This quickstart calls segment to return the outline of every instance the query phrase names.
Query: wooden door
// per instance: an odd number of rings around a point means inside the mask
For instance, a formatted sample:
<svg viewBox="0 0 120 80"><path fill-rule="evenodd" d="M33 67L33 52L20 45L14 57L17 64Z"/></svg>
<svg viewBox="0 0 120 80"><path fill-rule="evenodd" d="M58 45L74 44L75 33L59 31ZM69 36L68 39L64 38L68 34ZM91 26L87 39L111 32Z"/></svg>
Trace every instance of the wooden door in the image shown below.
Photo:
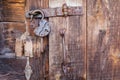
<svg viewBox="0 0 120 80"><path fill-rule="evenodd" d="M56 80L56 77L60 75L61 76L61 80L63 80L67 77L67 80L120 80L120 56L120 41L119 43L120 35L120 15L119 17L120 11L120 0L0 0L0 57L4 58L3 57L5 56L1 56L5 53L13 53L14 56L15 43L15 39L16 37L21 35L25 30L25 22L24 24L25 18L25 12L31 10L45 8L51 8L60 7L65 3L69 6L81 6L83 10L83 15L81 16L56 17L51 17L50 16L49 21L51 24L51 32L49 36L45 38L44 38L46 46L47 47L45 52L38 57L37 55L32 59L30 61L33 70L33 74L32 75L31 80ZM24 73L23 71L26 63L26 59L18 59L14 58L10 59L2 59L0 58L0 79L2 80L6 79L13 80L19 79L17 80L25 80ZM61 64L63 60L62 45L62 39L59 33L60 29L64 28L67 29L66 30L65 37L65 42L66 46L65 47L68 58L67 58L70 62L70 64L71 72L66 76L65 77L62 71ZM37 25L38 20L34 20L34 21ZM39 38L35 40L39 41ZM6 73L8 75L3 75Z"/></svg>

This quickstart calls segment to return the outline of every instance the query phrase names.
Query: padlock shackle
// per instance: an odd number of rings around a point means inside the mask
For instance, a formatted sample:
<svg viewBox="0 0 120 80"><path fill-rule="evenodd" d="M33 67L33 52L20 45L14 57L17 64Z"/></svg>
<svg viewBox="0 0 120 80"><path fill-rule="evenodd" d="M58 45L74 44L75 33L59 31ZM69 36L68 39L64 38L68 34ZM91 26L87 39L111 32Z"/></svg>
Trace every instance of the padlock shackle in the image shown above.
<svg viewBox="0 0 120 80"><path fill-rule="evenodd" d="M45 15L43 11L41 9L37 9L32 11L31 11L30 15L33 15L34 17L35 13L42 14L41 15L41 19L44 19ZM39 12L40 13L38 13L38 12Z"/></svg>

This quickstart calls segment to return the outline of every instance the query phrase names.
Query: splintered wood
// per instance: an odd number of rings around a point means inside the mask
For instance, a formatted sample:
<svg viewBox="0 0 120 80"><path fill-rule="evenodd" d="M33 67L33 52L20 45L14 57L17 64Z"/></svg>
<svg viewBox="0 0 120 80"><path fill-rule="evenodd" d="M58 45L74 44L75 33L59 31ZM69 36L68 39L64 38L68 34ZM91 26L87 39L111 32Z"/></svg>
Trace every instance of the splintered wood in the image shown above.
<svg viewBox="0 0 120 80"><path fill-rule="evenodd" d="M35 56L40 57L40 54L44 52L45 48L46 44L47 46L46 42L45 42L40 38L33 38L30 40L28 40L24 41L18 38L16 39L15 48L15 52L17 57L28 56L32 57Z"/></svg>
<svg viewBox="0 0 120 80"><path fill-rule="evenodd" d="M33 44L31 39L30 39L26 40L26 41L24 45L24 55L28 57L33 57Z"/></svg>
<svg viewBox="0 0 120 80"><path fill-rule="evenodd" d="M16 39L15 46L15 50L16 56L21 57L23 54L23 41L19 39Z"/></svg>
<svg viewBox="0 0 120 80"><path fill-rule="evenodd" d="M33 41L33 48L34 56L39 57L40 57L41 53L43 53L45 48L46 44L45 45L43 39L41 42L41 38L34 38ZM43 49L43 47L44 47L44 48Z"/></svg>

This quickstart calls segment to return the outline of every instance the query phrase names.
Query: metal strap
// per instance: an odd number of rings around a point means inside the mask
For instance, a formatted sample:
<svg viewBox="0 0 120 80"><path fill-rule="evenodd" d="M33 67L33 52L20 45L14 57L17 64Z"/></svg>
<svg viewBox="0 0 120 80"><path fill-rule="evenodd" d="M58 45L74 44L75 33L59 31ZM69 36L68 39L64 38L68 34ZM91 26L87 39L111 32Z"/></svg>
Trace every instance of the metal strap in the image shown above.
<svg viewBox="0 0 120 80"><path fill-rule="evenodd" d="M46 8L46 9L41 9L44 13L45 14L45 17L62 17L66 15L66 13L67 13L67 16L80 16L83 15L82 7L81 6L71 7L70 6L67 6L65 5L66 7L63 6L63 7L57 7L57 8ZM30 15L29 14L31 11L26 12L26 18L30 18ZM41 18L42 17L42 15L38 15L33 18ZM66 8L66 7L68 7ZM66 9L67 9L67 10ZM66 12L67 11L67 12Z"/></svg>

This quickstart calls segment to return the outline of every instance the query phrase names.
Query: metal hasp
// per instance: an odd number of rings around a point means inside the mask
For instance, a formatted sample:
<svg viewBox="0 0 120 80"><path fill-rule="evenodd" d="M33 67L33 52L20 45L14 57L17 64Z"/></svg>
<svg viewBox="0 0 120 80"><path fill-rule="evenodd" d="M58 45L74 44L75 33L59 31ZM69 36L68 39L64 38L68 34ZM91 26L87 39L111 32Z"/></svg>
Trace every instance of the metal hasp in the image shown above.
<svg viewBox="0 0 120 80"><path fill-rule="evenodd" d="M62 38L62 51L64 56L63 57L63 62L61 64L62 70L65 76L66 76L67 72L67 68L66 63L67 65L66 59L66 55L65 42L65 35L66 29L61 29L60 31L60 35Z"/></svg>
<svg viewBox="0 0 120 80"><path fill-rule="evenodd" d="M81 6L67 6L66 2L65 4L62 5L62 7L51 8L41 9L44 13L45 16L43 17L58 17L71 16L79 16L83 15L83 11ZM31 11L33 10L26 12L26 16L25 14L26 18L30 18L31 16ZM37 18L41 18L43 16L40 14L37 15L37 14L33 17Z"/></svg>
<svg viewBox="0 0 120 80"><path fill-rule="evenodd" d="M68 7L66 3L64 5L63 3L62 10L64 16L68 16Z"/></svg>
<svg viewBox="0 0 120 80"><path fill-rule="evenodd" d="M64 57L63 58L63 62L61 64L62 72L63 70L65 80L67 79L71 80L70 79L68 76L68 72L69 74L71 70L70 63L71 62L67 61L68 56L67 58L66 50L65 45L66 47L65 42L65 35L66 29L64 28L62 29L60 29L60 35L62 39L62 50Z"/></svg>

